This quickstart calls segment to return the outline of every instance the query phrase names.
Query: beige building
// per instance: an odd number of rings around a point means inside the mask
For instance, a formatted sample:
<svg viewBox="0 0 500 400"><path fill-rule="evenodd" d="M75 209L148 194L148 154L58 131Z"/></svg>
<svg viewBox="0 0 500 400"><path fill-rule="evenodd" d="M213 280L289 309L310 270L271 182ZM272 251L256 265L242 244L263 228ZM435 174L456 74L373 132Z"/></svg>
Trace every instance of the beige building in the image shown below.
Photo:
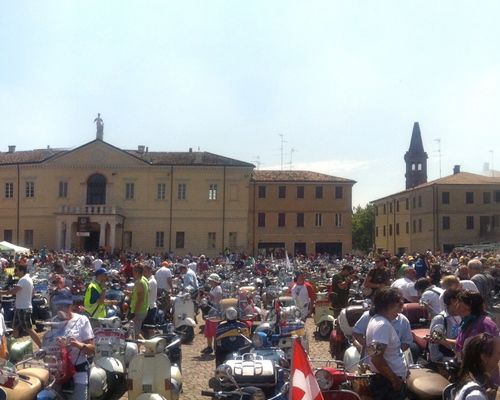
<svg viewBox="0 0 500 400"><path fill-rule="evenodd" d="M351 180L308 171L272 171L256 170L252 176L250 191L250 208L249 212L251 223L250 247L253 253L268 252L278 249L285 249L291 254L327 253L341 255L352 252L352 187L355 182Z"/></svg>
<svg viewBox="0 0 500 400"><path fill-rule="evenodd" d="M407 163L406 182L407 190L372 201L375 207L375 246L378 252L386 250L393 254L423 252L427 250L448 252L457 246L496 242L500 242L500 178L461 172L459 166L455 166L453 174L427 183L426 166L427 156L423 149L419 125L415 122L410 148L405 157Z"/></svg>
<svg viewBox="0 0 500 400"><path fill-rule="evenodd" d="M111 250L205 254L209 256L217 255L226 249L255 253L266 244L281 244L290 251L304 253L329 251L343 253L351 251L351 189L354 181L301 171L276 172L255 171L252 164L206 152L151 152L142 145L136 150L123 150L103 141L100 135L97 139L71 150L51 149L16 151L15 146L9 146L9 151L0 153L0 222L0 237L10 242L32 248L96 250L101 247ZM265 185L267 197L259 197L259 191ZM259 226L261 214L265 214L266 226Z"/></svg>
<svg viewBox="0 0 500 400"><path fill-rule="evenodd" d="M254 165L205 152L150 152L142 145L135 151L121 150L101 140L97 139L73 150L49 149L17 152L13 146L6 153L0 153L0 182L3 192L0 198L0 232L5 240L33 248L45 247L59 249L96 249L100 247L153 252L198 253L217 254L228 245L236 249L246 249L248 233L249 184Z"/></svg>

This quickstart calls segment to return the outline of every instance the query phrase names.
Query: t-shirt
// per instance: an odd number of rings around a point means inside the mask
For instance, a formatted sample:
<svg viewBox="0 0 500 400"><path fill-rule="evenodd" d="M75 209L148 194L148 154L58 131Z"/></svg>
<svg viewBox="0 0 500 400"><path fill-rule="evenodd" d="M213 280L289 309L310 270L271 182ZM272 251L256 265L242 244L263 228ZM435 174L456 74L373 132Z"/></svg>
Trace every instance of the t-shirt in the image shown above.
<svg viewBox="0 0 500 400"><path fill-rule="evenodd" d="M421 297L420 301L426 304L431 318L440 313L443 309L441 304L440 297L444 290L441 288L432 285L425 290Z"/></svg>
<svg viewBox="0 0 500 400"><path fill-rule="evenodd" d="M184 274L183 283L185 289L189 286L193 287L196 291L199 287L197 277L194 271L193 270L188 268L185 275Z"/></svg>
<svg viewBox="0 0 500 400"><path fill-rule="evenodd" d="M346 277L339 273L332 276L332 303L334 307L344 307L347 303L349 295L349 290L350 284L347 285L345 289L338 286L338 285L346 280Z"/></svg>
<svg viewBox="0 0 500 400"><path fill-rule="evenodd" d="M149 304L149 308L153 308L157 307L156 303L157 297L157 282L154 275L150 275L152 276L148 279L149 291L148 296Z"/></svg>
<svg viewBox="0 0 500 400"><path fill-rule="evenodd" d="M196 262L192 262L188 264L188 268L192 270L196 273L197 271L197 266L198 266Z"/></svg>
<svg viewBox="0 0 500 400"><path fill-rule="evenodd" d="M158 289L170 290L172 289L168 283L167 280L168 278L172 278L172 274L171 270L167 267L166 266L162 266L161 268L157 270L155 274L155 278L157 282Z"/></svg>
<svg viewBox="0 0 500 400"><path fill-rule="evenodd" d="M460 331L456 340L456 347L457 351L462 351L466 340L472 337L481 333L488 333L494 336L499 336L499 330L495 322L490 317L486 316L481 316L465 329Z"/></svg>
<svg viewBox="0 0 500 400"><path fill-rule="evenodd" d="M487 398L483 392L478 389L471 389L465 398L464 395L469 389L479 385L475 382L468 382L467 384L462 387L455 397L454 400L487 400Z"/></svg>
<svg viewBox="0 0 500 400"><path fill-rule="evenodd" d="M33 282L29 274L26 274L18 280L17 286L21 287L21 290L16 293L15 306L16 309L32 309L33 284Z"/></svg>
<svg viewBox="0 0 500 400"><path fill-rule="evenodd" d="M458 335L459 328L461 321L461 316L452 316L447 313L447 311L443 311L434 317L431 322L430 327L430 332L437 330L442 332L446 331L445 334L446 338L455 339ZM449 356L446 356L441 352L439 344L429 342L428 349L429 347L429 354L431 362L441 362L448 361L453 357Z"/></svg>
<svg viewBox="0 0 500 400"><path fill-rule="evenodd" d="M223 293L222 289L220 285L218 285L211 288L209 295L210 293L210 298L211 302L215 305L219 305L219 304L223 297Z"/></svg>
<svg viewBox="0 0 500 400"><path fill-rule="evenodd" d="M390 273L388 269L384 267L385 268L374 268L369 271L367 275L367 281L372 283L379 284L383 283L388 284L390 281Z"/></svg>
<svg viewBox="0 0 500 400"><path fill-rule="evenodd" d="M367 346L377 343L386 345L385 351L383 356L389 367L395 374L403 379L406 379L408 370L404 356L401 347L401 342L396 331L390 322L384 317L380 315L375 315L369 321L366 333L366 342ZM379 372L372 362L371 358L369 358L369 363L370 367L373 372Z"/></svg>
<svg viewBox="0 0 500 400"><path fill-rule="evenodd" d="M391 287L399 289L402 295L408 302L412 302L412 298L417 297L418 297L418 293L416 289L414 287L414 282L411 280L407 278L403 277L394 281L391 285Z"/></svg>
<svg viewBox="0 0 500 400"><path fill-rule="evenodd" d="M292 296L295 301L296 305L301 312L301 317L306 318L309 312L310 297L306 285L301 285L295 284L291 289Z"/></svg>
<svg viewBox="0 0 500 400"><path fill-rule="evenodd" d="M406 316L402 314L398 314L398 315L394 320L390 321L392 326L396 331L401 342L401 343L411 345L413 342L413 338L411 330L411 326ZM365 311L361 317L356 323L353 328L353 333L361 334L362 335L366 335L367 330L369 322L371 318L369 311Z"/></svg>

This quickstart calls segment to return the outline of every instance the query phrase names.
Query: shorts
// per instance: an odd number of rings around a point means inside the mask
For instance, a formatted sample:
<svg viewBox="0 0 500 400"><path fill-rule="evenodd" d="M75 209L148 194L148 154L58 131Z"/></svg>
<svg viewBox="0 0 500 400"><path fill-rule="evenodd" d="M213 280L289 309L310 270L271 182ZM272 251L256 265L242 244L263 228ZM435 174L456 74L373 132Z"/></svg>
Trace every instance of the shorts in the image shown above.
<svg viewBox="0 0 500 400"><path fill-rule="evenodd" d="M27 330L32 329L32 320L31 322L32 310L30 309L15 309L13 317L13 321L12 323L13 329L20 329Z"/></svg>
<svg viewBox="0 0 500 400"><path fill-rule="evenodd" d="M138 336L141 332L142 326L147 314L145 313L136 313L132 321L133 321L134 325L134 332L136 339Z"/></svg>
<svg viewBox="0 0 500 400"><path fill-rule="evenodd" d="M156 324L156 320L157 312L158 308L156 307L149 309L145 319L144 320L143 324L151 325L155 325Z"/></svg>
<svg viewBox="0 0 500 400"><path fill-rule="evenodd" d="M205 321L204 336L208 338L215 337L217 328L220 322L220 320L214 320L208 319Z"/></svg>

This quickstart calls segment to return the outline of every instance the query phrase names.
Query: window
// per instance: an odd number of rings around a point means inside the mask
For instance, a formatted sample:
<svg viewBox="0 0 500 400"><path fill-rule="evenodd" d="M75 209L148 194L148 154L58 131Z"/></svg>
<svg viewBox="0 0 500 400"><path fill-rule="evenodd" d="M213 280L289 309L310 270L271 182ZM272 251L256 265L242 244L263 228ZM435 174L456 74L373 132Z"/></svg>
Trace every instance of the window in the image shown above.
<svg viewBox="0 0 500 400"><path fill-rule="evenodd" d="M492 218L492 228L496 228L500 227L500 215L493 215Z"/></svg>
<svg viewBox="0 0 500 400"><path fill-rule="evenodd" d="M232 250L233 249L237 247L237 232L229 232L229 246Z"/></svg>
<svg viewBox="0 0 500 400"><path fill-rule="evenodd" d="M258 186L258 198L266 198L266 186Z"/></svg>
<svg viewBox="0 0 500 400"><path fill-rule="evenodd" d="M210 184L209 186L209 190L208 199L211 200L216 200L217 198L217 184Z"/></svg>
<svg viewBox="0 0 500 400"><path fill-rule="evenodd" d="M25 186L26 192L26 198L33 198L35 193L35 186L33 181L28 181Z"/></svg>
<svg viewBox="0 0 500 400"><path fill-rule="evenodd" d="M375 231L375 236L378 237L379 235L379 231L378 226L376 226Z"/></svg>
<svg viewBox="0 0 500 400"><path fill-rule="evenodd" d="M320 213L316 213L315 216L315 226L317 227L321 227L322 225L322 214Z"/></svg>
<svg viewBox="0 0 500 400"><path fill-rule="evenodd" d="M297 227L304 227L304 213L297 213Z"/></svg>
<svg viewBox="0 0 500 400"><path fill-rule="evenodd" d="M323 197L323 187L321 186L316 186L315 191L315 198L318 199L322 199Z"/></svg>
<svg viewBox="0 0 500 400"><path fill-rule="evenodd" d="M412 200L412 208L415 209L416 207L416 199L417 201L416 197L413 197Z"/></svg>
<svg viewBox="0 0 500 400"><path fill-rule="evenodd" d="M208 243L207 248L210 249L215 249L216 247L216 232L208 232Z"/></svg>
<svg viewBox="0 0 500 400"><path fill-rule="evenodd" d="M386 227L384 224L383 229L383 235L385 238L386 234Z"/></svg>
<svg viewBox="0 0 500 400"><path fill-rule="evenodd" d="M490 204L491 202L491 192L483 192L483 203L486 204Z"/></svg>
<svg viewBox="0 0 500 400"><path fill-rule="evenodd" d="M335 226L338 227L342 227L343 222L342 219L342 214L338 213L336 213L335 216Z"/></svg>
<svg viewBox="0 0 500 400"><path fill-rule="evenodd" d="M11 242L13 241L13 231L9 229L10 230L4 230L4 241Z"/></svg>
<svg viewBox="0 0 500 400"><path fill-rule="evenodd" d="M132 231L124 231L123 242L124 240L124 247L130 249L132 246Z"/></svg>
<svg viewBox="0 0 500 400"><path fill-rule="evenodd" d="M279 186L278 189L278 197L281 198L286 198L286 186Z"/></svg>
<svg viewBox="0 0 500 400"><path fill-rule="evenodd" d="M442 192L441 196L441 200L442 204L450 204L450 192Z"/></svg>
<svg viewBox="0 0 500 400"><path fill-rule="evenodd" d="M125 188L125 198L126 200L130 200L134 199L135 184L133 183L126 183ZM159 247L158 245L157 247Z"/></svg>
<svg viewBox="0 0 500 400"><path fill-rule="evenodd" d="M14 190L14 186L13 182L6 182L5 185L5 198L13 198Z"/></svg>
<svg viewBox="0 0 500 400"><path fill-rule="evenodd" d="M396 212L399 212L400 210L400 203L398 199L396 202Z"/></svg>
<svg viewBox="0 0 500 400"><path fill-rule="evenodd" d="M474 216L467 216L466 219L466 229L470 230L474 229Z"/></svg>
<svg viewBox="0 0 500 400"><path fill-rule="evenodd" d="M184 200L186 199L187 185L184 183L180 183L179 185L178 183L178 188L177 199L180 200Z"/></svg>
<svg viewBox="0 0 500 400"><path fill-rule="evenodd" d="M24 233L24 245L27 246L33 246L33 230L25 230Z"/></svg>
<svg viewBox="0 0 500 400"><path fill-rule="evenodd" d="M164 183L158 183L157 186L157 191L156 196L157 200L165 200L166 198L166 184Z"/></svg>
<svg viewBox="0 0 500 400"><path fill-rule="evenodd" d="M407 197L405 200L405 209L408 210L409 210L409 200Z"/></svg>
<svg viewBox="0 0 500 400"><path fill-rule="evenodd" d="M164 232L162 231L157 231L156 234L155 243L155 247L158 248L163 248L164 246Z"/></svg>
<svg viewBox="0 0 500 400"><path fill-rule="evenodd" d="M415 233L416 233L417 229L417 221L414 219L412 222L412 232Z"/></svg>
<svg viewBox="0 0 500 400"><path fill-rule="evenodd" d="M409 234L409 223L410 222L406 221L405 226L405 233L408 234Z"/></svg>
<svg viewBox="0 0 500 400"><path fill-rule="evenodd" d="M304 186L297 186L297 198L299 199L303 199L304 197Z"/></svg>
<svg viewBox="0 0 500 400"><path fill-rule="evenodd" d="M393 229L392 224L389 224L389 236L392 236L393 232Z"/></svg>
<svg viewBox="0 0 500 400"><path fill-rule="evenodd" d="M442 219L442 229L445 230L449 230L450 228L450 217L448 216L443 216Z"/></svg>
<svg viewBox="0 0 500 400"><path fill-rule="evenodd" d="M495 202L498 202L496 203L500 202L500 191L495 191L494 198L495 196Z"/></svg>
<svg viewBox="0 0 500 400"><path fill-rule="evenodd" d="M419 195L418 198L418 206L419 208L422 207L422 196Z"/></svg>
<svg viewBox="0 0 500 400"><path fill-rule="evenodd" d="M384 204L383 207L383 214L385 215L387 210L386 209L386 204Z"/></svg>
<svg viewBox="0 0 500 400"><path fill-rule="evenodd" d="M395 227L396 235L399 235L400 233L400 227L399 223L396 223Z"/></svg>
<svg viewBox="0 0 500 400"><path fill-rule="evenodd" d="M184 248L185 244L185 232L176 232L176 248Z"/></svg>
<svg viewBox="0 0 500 400"><path fill-rule="evenodd" d="M68 193L68 182L64 181L60 181L59 184L59 197L62 198L66 198Z"/></svg>
<svg viewBox="0 0 500 400"><path fill-rule="evenodd" d="M418 171L422 171L422 163L418 163L417 165L417 169Z"/></svg>
<svg viewBox="0 0 500 400"><path fill-rule="evenodd" d="M266 225L266 214L264 213L258 213L258 227L265 227Z"/></svg>
<svg viewBox="0 0 500 400"><path fill-rule="evenodd" d="M377 206L375 206L375 215L378 216L379 214L379 207Z"/></svg>
<svg viewBox="0 0 500 400"><path fill-rule="evenodd" d="M103 175L99 174L93 174L88 178L87 183L87 205L101 205L106 204L106 179Z"/></svg>
<svg viewBox="0 0 500 400"><path fill-rule="evenodd" d="M278 226L281 227L285 227L285 213L279 213L278 216Z"/></svg>
<svg viewBox="0 0 500 400"><path fill-rule="evenodd" d="M418 222L418 232L421 233L422 231L422 219L419 219Z"/></svg>
<svg viewBox="0 0 500 400"><path fill-rule="evenodd" d="M393 210L393 206L391 201L389 204L389 213L392 214Z"/></svg>
<svg viewBox="0 0 500 400"><path fill-rule="evenodd" d="M416 170L416 165L417 164L413 163L411 165L411 170L414 171Z"/></svg>
<svg viewBox="0 0 500 400"><path fill-rule="evenodd" d="M466 204L473 204L474 202L474 193L472 192L466 192L465 196L465 200Z"/></svg>
<svg viewBox="0 0 500 400"><path fill-rule="evenodd" d="M341 186L336 186L335 189L335 199L342 199L343 197L343 187Z"/></svg>

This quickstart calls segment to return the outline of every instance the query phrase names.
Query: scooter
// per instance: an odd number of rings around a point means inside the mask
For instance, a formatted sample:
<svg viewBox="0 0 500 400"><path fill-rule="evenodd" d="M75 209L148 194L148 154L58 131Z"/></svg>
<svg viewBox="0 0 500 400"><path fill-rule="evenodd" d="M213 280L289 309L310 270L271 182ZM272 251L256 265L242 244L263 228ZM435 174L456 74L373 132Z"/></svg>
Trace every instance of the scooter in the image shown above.
<svg viewBox="0 0 500 400"><path fill-rule="evenodd" d="M327 339L330 335L333 329L335 320L333 316L333 309L330 302L327 292L321 292L317 294L317 299L315 304L314 315L314 322L316 326L319 337L323 339Z"/></svg>
<svg viewBox="0 0 500 400"><path fill-rule="evenodd" d="M165 338L156 337L148 340L127 340L145 347L145 352L132 358L128 370L127 379L128 395L128 399L133 400L178 400L182 388L182 378L180 370L176 365L172 365L167 354L170 347L174 347L180 343L180 338L167 346Z"/></svg>
<svg viewBox="0 0 500 400"><path fill-rule="evenodd" d="M173 322L176 333L177 332L183 336L183 343L190 343L194 338L194 328L196 324L195 320L196 316L195 308L195 304L192 298L192 294L188 291L177 294L172 300L172 308Z"/></svg>

